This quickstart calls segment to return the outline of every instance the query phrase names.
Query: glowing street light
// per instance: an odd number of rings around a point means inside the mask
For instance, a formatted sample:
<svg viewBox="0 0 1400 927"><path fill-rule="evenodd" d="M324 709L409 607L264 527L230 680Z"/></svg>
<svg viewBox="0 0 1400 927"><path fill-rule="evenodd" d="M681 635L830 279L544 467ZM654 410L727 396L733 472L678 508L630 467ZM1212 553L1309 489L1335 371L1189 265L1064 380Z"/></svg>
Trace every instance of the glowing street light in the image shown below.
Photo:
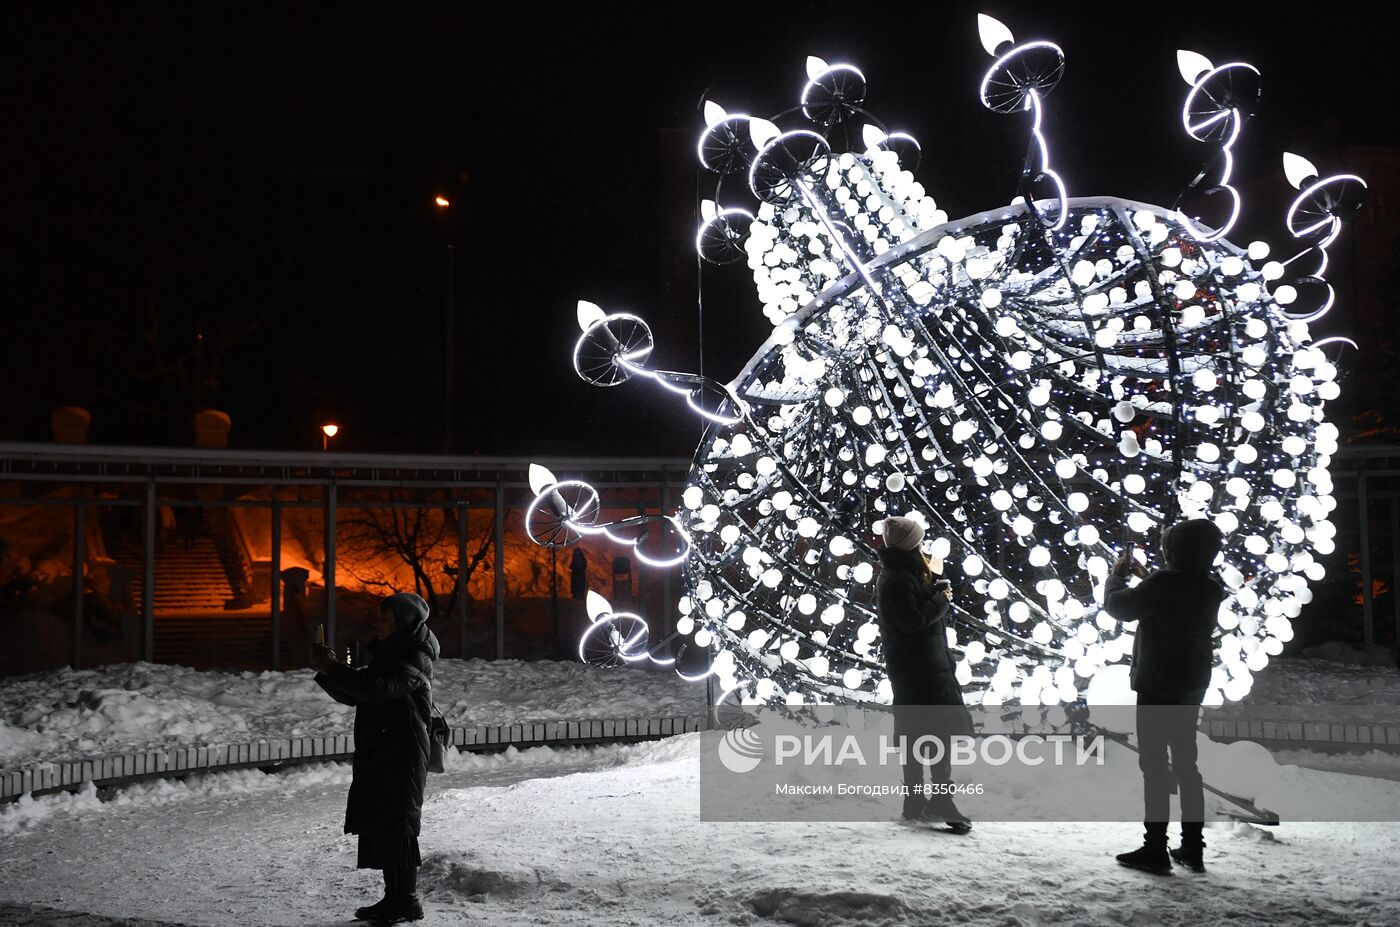
<svg viewBox="0 0 1400 927"><path fill-rule="evenodd" d="M446 305L444 319L444 328L443 425L443 451L448 452L452 449L454 408L453 401L454 374L455 308L455 244L449 241L447 251ZM434 198L435 206L448 217L450 227L456 213L447 212L452 205L451 199L439 193Z"/></svg>
<svg viewBox="0 0 1400 927"><path fill-rule="evenodd" d="M337 435L339 430L339 426L332 423L322 425L321 430L323 434L323 451L327 450L329 440Z"/></svg>

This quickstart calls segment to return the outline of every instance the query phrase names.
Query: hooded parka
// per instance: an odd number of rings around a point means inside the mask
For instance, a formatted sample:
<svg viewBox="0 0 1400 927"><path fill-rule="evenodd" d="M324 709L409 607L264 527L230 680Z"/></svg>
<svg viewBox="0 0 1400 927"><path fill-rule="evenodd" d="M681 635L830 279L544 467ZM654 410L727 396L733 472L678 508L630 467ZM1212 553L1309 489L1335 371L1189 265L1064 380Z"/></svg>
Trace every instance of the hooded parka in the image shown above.
<svg viewBox="0 0 1400 927"><path fill-rule="evenodd" d="M317 683L338 702L355 707L353 773L344 826L345 833L361 835L358 868L386 869L419 864L417 839L420 829L430 747L428 730L433 666L439 655L439 642L426 625L427 604L417 595L401 594L386 598L384 606L394 613L398 628L386 638L369 643L371 658L365 667L337 665L315 677Z"/></svg>

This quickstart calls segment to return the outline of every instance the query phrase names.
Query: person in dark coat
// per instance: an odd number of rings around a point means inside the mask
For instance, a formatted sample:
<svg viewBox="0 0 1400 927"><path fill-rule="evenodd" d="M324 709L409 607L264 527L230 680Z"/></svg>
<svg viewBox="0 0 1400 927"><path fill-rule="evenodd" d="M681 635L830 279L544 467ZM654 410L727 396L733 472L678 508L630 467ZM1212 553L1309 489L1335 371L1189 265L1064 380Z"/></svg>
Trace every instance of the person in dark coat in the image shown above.
<svg viewBox="0 0 1400 927"><path fill-rule="evenodd" d="M1225 594L1210 572L1224 538L1212 520L1196 519L1177 523L1163 532L1160 546L1166 566L1150 574L1126 552L1119 559L1105 585L1105 610L1118 621L1136 623L1130 679L1136 693L1140 767L1144 778L1144 845L1138 850L1116 857L1121 864L1160 874L1170 873L1172 859L1196 871L1204 871L1204 800L1201 775L1197 767L1197 721L1200 706L1210 683L1219 607ZM1177 779L1182 817L1182 846L1167 853L1167 838L1171 789L1169 767ZM1129 573L1143 578L1136 587L1128 587Z"/></svg>
<svg viewBox="0 0 1400 927"><path fill-rule="evenodd" d="M945 620L951 606L951 587L945 582L935 583L934 571L919 549L924 533L923 526L910 518L892 516L883 520L884 549L879 552L882 568L877 587L877 613L888 677L892 686L895 711L895 736L910 745L927 734L941 738L946 746L941 759L932 765L922 762L909 751L904 768L905 795L903 813L905 820L943 821L958 834L971 830L971 821L959 811L947 789L951 782L951 765L947 748L949 735L968 733L962 723L966 711L920 710L917 706L963 706L961 690L955 675L955 665L947 645ZM925 784L926 771L931 781Z"/></svg>
<svg viewBox="0 0 1400 927"><path fill-rule="evenodd" d="M430 751L429 732L433 664L439 656L439 643L426 624L430 607L417 594L401 593L385 597L373 626L377 637L367 646L371 657L366 666L353 668L339 662L333 650L318 645L312 658L319 671L314 679L335 701L355 707L353 776L348 798L344 832L359 835L357 867L382 870L386 894L379 903L356 910L356 917L385 925L421 919L424 913L416 893L417 870L421 862L418 841Z"/></svg>
<svg viewBox="0 0 1400 927"><path fill-rule="evenodd" d="M575 548L572 555L570 567L571 597L576 600L585 600L588 592L588 578L587 574L588 562L586 554L580 548Z"/></svg>

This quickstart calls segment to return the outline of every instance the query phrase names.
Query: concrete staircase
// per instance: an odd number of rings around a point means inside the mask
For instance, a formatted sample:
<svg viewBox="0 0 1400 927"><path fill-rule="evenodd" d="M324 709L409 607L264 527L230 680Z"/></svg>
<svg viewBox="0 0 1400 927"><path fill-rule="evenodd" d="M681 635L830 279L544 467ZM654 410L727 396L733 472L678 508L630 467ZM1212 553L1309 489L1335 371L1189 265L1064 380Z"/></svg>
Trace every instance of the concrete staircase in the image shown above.
<svg viewBox="0 0 1400 927"><path fill-rule="evenodd" d="M222 611L235 594L212 533L202 519L187 539L174 531L156 551L154 609L158 616L165 614L192 615ZM143 586L142 554L137 541L121 533L113 520L103 518L103 533L108 555L134 572L132 584L133 602L142 602Z"/></svg>
<svg viewBox="0 0 1400 927"><path fill-rule="evenodd" d="M156 551L154 595L155 629L153 655L155 662L186 665L201 669L264 669L272 667L271 615L265 611L228 611L228 604L237 597L212 533L202 519L186 537L173 530ZM133 572L132 601L140 611L143 585L142 556L138 540L122 532L116 518L103 517L102 526L107 555ZM290 666L290 647L283 641L282 666Z"/></svg>

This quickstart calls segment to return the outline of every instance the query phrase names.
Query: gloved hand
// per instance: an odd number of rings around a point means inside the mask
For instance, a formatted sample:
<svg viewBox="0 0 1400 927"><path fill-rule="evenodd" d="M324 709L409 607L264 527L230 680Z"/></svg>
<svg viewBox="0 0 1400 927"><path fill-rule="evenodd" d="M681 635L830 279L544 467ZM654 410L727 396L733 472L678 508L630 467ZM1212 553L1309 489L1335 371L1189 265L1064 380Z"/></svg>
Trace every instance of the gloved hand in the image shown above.
<svg viewBox="0 0 1400 927"><path fill-rule="evenodd" d="M1145 567L1132 557L1132 549L1122 552L1114 565L1113 574L1122 578L1131 575L1143 578L1149 573Z"/></svg>
<svg viewBox="0 0 1400 927"><path fill-rule="evenodd" d="M327 672L333 666L340 662L335 652L325 644L313 644L311 658L313 665L318 671Z"/></svg>

